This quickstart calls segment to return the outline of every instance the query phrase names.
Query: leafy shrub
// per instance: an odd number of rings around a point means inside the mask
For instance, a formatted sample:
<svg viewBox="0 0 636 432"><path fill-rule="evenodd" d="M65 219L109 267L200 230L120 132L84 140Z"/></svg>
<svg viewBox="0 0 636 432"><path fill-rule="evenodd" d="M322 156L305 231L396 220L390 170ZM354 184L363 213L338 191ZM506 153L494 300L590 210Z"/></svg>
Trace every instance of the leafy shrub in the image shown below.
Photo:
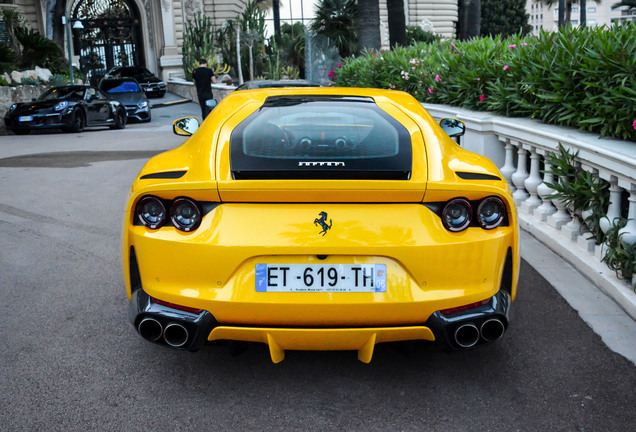
<svg viewBox="0 0 636 432"><path fill-rule="evenodd" d="M31 77L24 77L23 79L22 77L20 84L23 85L39 85L43 83L39 80L39 79Z"/></svg>
<svg viewBox="0 0 636 432"><path fill-rule="evenodd" d="M316 16L311 25L311 30L317 34L329 38L336 46L342 58L348 57L356 53L358 43L358 4L357 0L320 0L316 7Z"/></svg>
<svg viewBox="0 0 636 432"><path fill-rule="evenodd" d="M630 245L625 245L620 238L621 236L618 231L626 225L627 220L623 218L614 221L613 226L606 232L606 240L607 250L602 260L614 271L619 279L631 280L636 271L636 244ZM633 288L636 290L636 284Z"/></svg>
<svg viewBox="0 0 636 432"><path fill-rule="evenodd" d="M335 74L336 84L342 86L393 88L409 92L423 102L453 105L481 111L492 111L509 116L524 116L538 119L546 123L577 127L584 130L622 139L636 141L634 110L636 98L636 33L634 25L572 29L559 33L542 32L538 37L517 35L504 39L498 36L478 38L467 41L441 41L396 48L390 52L365 52L361 57L346 60Z"/></svg>
<svg viewBox="0 0 636 432"><path fill-rule="evenodd" d="M441 36L437 35L418 26L406 26L406 33L407 45L411 45L417 43L432 43L437 42L441 40Z"/></svg>
<svg viewBox="0 0 636 432"><path fill-rule="evenodd" d="M15 65L16 55L13 49L7 45L0 44L0 73L10 72L10 71L15 69Z"/></svg>
<svg viewBox="0 0 636 432"><path fill-rule="evenodd" d="M599 220L605 216L609 202L609 183L601 178L597 178L590 172L579 168L577 160L578 151L573 154L559 143L559 154L551 153L547 156L546 161L551 167L551 171L555 179L555 183L546 183L546 185L555 191L554 197L562 200L575 215L573 217L583 217L583 211L591 210L590 214L582 221L591 233L596 244L601 244L604 240L604 234L599 225Z"/></svg>
<svg viewBox="0 0 636 432"><path fill-rule="evenodd" d="M631 280L632 276L636 273L636 244L630 245L624 244L620 238L619 230L626 225L627 219L620 217L613 221L611 226L605 234L601 229L599 222L601 218L605 217L609 203L608 183L604 179L597 178L590 172L579 168L577 158L577 153L572 153L559 143L559 154L550 153L545 162L550 165L556 180L555 183L545 183L555 191L554 197L563 200L574 217L581 217L584 210L592 210L582 223L589 229L596 244L604 243L605 247L602 260L611 270L615 271L619 279ZM623 211L627 210L627 206L622 206Z"/></svg>
<svg viewBox="0 0 636 432"><path fill-rule="evenodd" d="M64 76L59 74L55 74L50 77L48 81L48 84L52 86L63 86L67 84L68 82L68 78Z"/></svg>
<svg viewBox="0 0 636 432"><path fill-rule="evenodd" d="M19 65L23 68L34 68L36 65L54 70L63 69L64 65L67 64L64 58L62 48L55 42L43 36L37 31L21 27L14 30L15 36L22 46L21 64Z"/></svg>
<svg viewBox="0 0 636 432"><path fill-rule="evenodd" d="M280 36L274 35L270 38L267 51L267 62L277 61L284 65L291 67L297 70L300 75L304 76L305 62L305 28L302 23L298 22L291 25L285 22L281 26L281 31Z"/></svg>
<svg viewBox="0 0 636 432"><path fill-rule="evenodd" d="M2 76L0 76L0 86L8 86L9 84L7 80Z"/></svg>

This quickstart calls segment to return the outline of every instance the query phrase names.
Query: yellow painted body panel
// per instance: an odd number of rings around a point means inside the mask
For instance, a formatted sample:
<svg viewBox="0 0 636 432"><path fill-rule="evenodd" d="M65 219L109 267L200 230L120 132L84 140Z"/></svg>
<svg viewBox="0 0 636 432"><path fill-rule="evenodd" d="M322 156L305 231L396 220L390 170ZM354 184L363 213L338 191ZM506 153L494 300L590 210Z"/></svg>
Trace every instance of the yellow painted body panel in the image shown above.
<svg viewBox="0 0 636 432"><path fill-rule="evenodd" d="M122 242L122 265L129 297L131 293L129 260L131 247L135 252L143 288L153 298L209 311L221 325L210 334L209 339L258 340L269 344L273 357L286 349L357 349L363 358L371 352L363 349L368 340L398 340L402 337L431 340L433 334L422 325L433 312L482 300L493 296L500 288L506 254L511 250L513 258L511 297L515 299L519 265L518 222L506 180L463 180L454 172L463 171L502 176L490 160L462 149L448 137L415 99L405 93L372 89L309 88L305 89L271 89L235 92L222 101L207 118L198 131L178 148L155 157L147 163L132 186L125 218ZM267 96L287 94L329 94L373 97L378 105L406 127L413 143L413 166L411 180L232 180L229 158L229 137L234 127L261 106ZM254 271L257 263L310 264L384 263L387 267L387 291L383 293L256 293ZM135 205L142 196L150 194L169 200L183 195L197 200L222 203L204 217L199 228L188 234L169 226L154 230L132 224ZM476 200L495 194L506 203L509 224L490 231L473 226L457 234L445 230L439 217L422 203L443 202L456 197ZM312 221L324 210L334 224L324 237ZM179 179L138 179L145 174L179 170L188 171ZM304 327L341 329L336 342L329 342L332 332L315 330L310 337ZM369 331L397 327L406 331ZM328 255L321 261L315 255Z"/></svg>

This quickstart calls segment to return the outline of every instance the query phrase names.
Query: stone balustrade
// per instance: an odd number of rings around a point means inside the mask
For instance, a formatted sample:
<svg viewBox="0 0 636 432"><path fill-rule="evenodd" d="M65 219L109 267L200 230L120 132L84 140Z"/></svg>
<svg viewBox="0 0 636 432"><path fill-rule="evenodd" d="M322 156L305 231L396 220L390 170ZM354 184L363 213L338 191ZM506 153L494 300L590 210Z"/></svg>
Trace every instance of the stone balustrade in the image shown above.
<svg viewBox="0 0 636 432"><path fill-rule="evenodd" d="M612 271L600 262L605 252L606 245L596 245L580 220L590 214L586 211L573 217L563 202L553 196L554 192L547 184L558 182L545 159L551 153L558 153L560 143L572 153L577 153L578 168L592 172L594 176L609 181L610 202L606 215L599 221L602 231L606 233L618 217L627 215L628 223L619 231L622 243L630 245L636 243L636 143L611 139L601 139L597 136L568 128L546 125L530 119L501 117L490 113L470 111L450 106L423 104L434 118L452 117L463 120L467 127L467 133L462 139L461 145L469 150L487 156L500 167L501 174L511 186L521 226L560 254L570 257L570 261L616 300L636 320L636 303L632 287L636 284L636 275L629 281L618 281ZM619 294L614 288L606 289L608 285L619 286Z"/></svg>

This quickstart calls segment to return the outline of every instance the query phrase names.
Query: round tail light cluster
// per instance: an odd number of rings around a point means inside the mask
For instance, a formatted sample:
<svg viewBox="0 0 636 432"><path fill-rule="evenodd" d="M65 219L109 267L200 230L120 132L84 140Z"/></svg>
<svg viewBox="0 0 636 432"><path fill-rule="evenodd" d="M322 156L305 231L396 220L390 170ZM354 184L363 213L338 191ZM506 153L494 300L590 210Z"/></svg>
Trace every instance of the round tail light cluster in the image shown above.
<svg viewBox="0 0 636 432"><path fill-rule="evenodd" d="M178 229L185 232L190 232L196 229L200 225L202 217L201 209L198 203L190 198L182 197L177 198L172 201L169 206L169 220L164 201L154 196L144 196L138 203L136 207L136 217L141 224L151 229L157 229L163 226L169 221Z"/></svg>
<svg viewBox="0 0 636 432"><path fill-rule="evenodd" d="M451 200L446 203L442 210L441 216L444 227L451 232L458 232L463 230L470 226L473 219L484 229L490 230L500 226L504 219L506 212L506 208L503 202L500 198L494 196L490 196L479 201L475 211L471 202L463 198L456 198Z"/></svg>

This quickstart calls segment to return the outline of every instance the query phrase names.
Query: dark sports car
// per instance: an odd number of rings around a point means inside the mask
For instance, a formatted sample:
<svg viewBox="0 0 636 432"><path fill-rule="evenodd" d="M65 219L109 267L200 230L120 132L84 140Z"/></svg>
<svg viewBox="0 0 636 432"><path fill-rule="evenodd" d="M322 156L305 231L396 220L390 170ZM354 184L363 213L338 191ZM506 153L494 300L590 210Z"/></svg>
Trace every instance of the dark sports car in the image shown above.
<svg viewBox="0 0 636 432"><path fill-rule="evenodd" d="M105 78L134 78L141 86L143 90L148 97L163 97L166 92L166 84L153 74L147 68L136 66L129 66L123 67L119 66L113 68L107 73Z"/></svg>
<svg viewBox="0 0 636 432"><path fill-rule="evenodd" d="M117 79L102 79L99 85L100 90L104 91L108 96L120 102L125 106L129 120L133 119L138 121L147 122L151 122L151 111L148 99L135 79L131 78L119 78Z"/></svg>
<svg viewBox="0 0 636 432"><path fill-rule="evenodd" d="M93 87L81 85L70 85L51 88L36 100L29 102L13 104L4 116L6 128L17 134L29 134L32 130L45 129L60 129L66 132L82 132L85 127L102 126L108 126L114 129L123 129L127 121L127 116L125 108L121 103L108 97L100 90Z"/></svg>

